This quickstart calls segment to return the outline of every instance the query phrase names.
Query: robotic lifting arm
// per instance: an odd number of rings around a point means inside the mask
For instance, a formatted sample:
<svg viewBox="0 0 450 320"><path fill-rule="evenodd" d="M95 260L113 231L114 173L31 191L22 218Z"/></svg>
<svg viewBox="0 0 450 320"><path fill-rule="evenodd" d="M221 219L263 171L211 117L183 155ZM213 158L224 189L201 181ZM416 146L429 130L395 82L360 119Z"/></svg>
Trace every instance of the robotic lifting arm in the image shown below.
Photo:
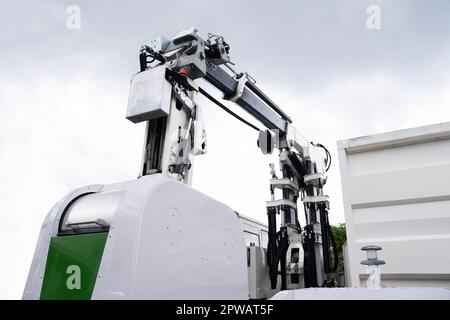
<svg viewBox="0 0 450 320"><path fill-rule="evenodd" d="M273 164L270 183L271 199L267 204L269 239L267 255L271 285L274 290L280 277L282 290L301 286L316 287L324 284L326 273L336 272L337 254L328 221L329 202L323 191L331 159L328 150L320 144L313 144L302 136L293 126L290 117L259 89L246 73L237 73L230 67L229 46L221 36L209 34L207 40L202 39L194 28L182 32L170 41L160 37L151 40L143 45L140 52L140 72L132 77L127 114L127 118L135 123L145 121L147 125L141 175L145 175L160 172L168 174L185 183L191 184L193 156L206 153L206 136L200 107L195 101L195 96L200 93L246 124L259 131L258 145L264 154L271 154L276 147L279 151L281 177L277 177ZM223 99L235 102L267 128L262 130L236 115L193 81L201 77L223 93ZM297 201L300 196L305 210L306 225L302 228L299 223ZM280 215L280 226L278 229L276 215ZM276 200L276 193L281 193L281 198ZM330 244L334 247L332 260Z"/></svg>

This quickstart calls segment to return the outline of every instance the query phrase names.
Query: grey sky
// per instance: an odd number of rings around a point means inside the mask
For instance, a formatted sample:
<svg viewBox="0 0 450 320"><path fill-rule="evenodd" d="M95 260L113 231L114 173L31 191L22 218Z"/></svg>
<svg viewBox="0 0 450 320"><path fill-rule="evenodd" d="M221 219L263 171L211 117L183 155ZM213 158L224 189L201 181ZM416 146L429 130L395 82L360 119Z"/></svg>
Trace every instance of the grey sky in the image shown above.
<svg viewBox="0 0 450 320"><path fill-rule="evenodd" d="M139 168L144 127L127 121L124 117L128 95L130 76L138 70L138 49L143 41L158 35L173 36L181 30L195 25L204 36L208 32L223 34L231 46L231 54L239 71L248 71L262 88L292 117L298 130L309 139L327 145L334 157L326 191L332 198L331 222L344 222L335 142L340 139L450 120L450 1L367 1L363 0L309 1L194 1L31 1L3 0L0 5L0 178L1 223L0 228L0 298L20 298L42 221L55 202L72 189L89 184L118 182L135 178ZM264 202L268 197L269 158L262 155L256 147L256 134L203 99L208 138L208 154L196 159L194 186L247 215L265 221ZM366 8L372 3L381 7L381 30L368 30ZM81 10L81 30L68 30L66 9L69 4L79 5Z"/></svg>

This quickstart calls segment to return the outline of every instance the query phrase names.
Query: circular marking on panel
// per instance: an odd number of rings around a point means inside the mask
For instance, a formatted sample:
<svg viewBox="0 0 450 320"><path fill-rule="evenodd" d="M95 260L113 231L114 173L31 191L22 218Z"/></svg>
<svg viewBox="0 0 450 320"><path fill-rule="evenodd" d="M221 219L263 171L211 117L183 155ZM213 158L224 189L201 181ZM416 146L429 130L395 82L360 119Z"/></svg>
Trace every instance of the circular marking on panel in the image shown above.
<svg viewBox="0 0 450 320"><path fill-rule="evenodd" d="M168 208L163 215L161 220L160 231L162 235L162 241L166 249L172 252L177 252L181 250L186 242L187 237L187 233L184 218L180 212L175 208Z"/></svg>
<svg viewBox="0 0 450 320"><path fill-rule="evenodd" d="M236 257L236 253L237 249L236 244L236 238L234 232L230 229L224 229L223 234L223 251L224 255L223 257L226 263L233 263Z"/></svg>

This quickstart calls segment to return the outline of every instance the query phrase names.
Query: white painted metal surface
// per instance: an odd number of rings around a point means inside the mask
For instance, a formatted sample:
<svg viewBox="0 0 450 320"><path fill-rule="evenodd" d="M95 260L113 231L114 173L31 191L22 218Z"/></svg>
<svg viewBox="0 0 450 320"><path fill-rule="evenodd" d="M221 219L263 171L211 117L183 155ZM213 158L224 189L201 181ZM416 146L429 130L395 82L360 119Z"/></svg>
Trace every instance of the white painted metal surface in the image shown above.
<svg viewBox="0 0 450 320"><path fill-rule="evenodd" d="M76 199L83 195L89 194L95 192L106 192L125 189L129 182L124 182L122 183L112 184L103 186L101 185L92 185L80 188L72 191L67 194L57 203L54 206L47 215L42 225L32 262L23 294L23 299L27 300L32 299L36 300L40 298L48 252L51 238L58 235L59 223L64 210Z"/></svg>
<svg viewBox="0 0 450 320"><path fill-rule="evenodd" d="M241 222L242 228L244 234L244 238L246 246L250 246L252 242L256 246L261 247L267 250L268 238L268 226L258 221L245 216L238 213L240 222Z"/></svg>
<svg viewBox="0 0 450 320"><path fill-rule="evenodd" d="M74 201L68 208L64 216L64 219L61 230L65 230L70 229L76 226L80 225L84 227L88 227L90 226L97 227L99 226L95 223L100 220L103 225L110 226L114 216L117 206L123 195L123 190L117 190L119 191L102 192L85 195Z"/></svg>
<svg viewBox="0 0 450 320"><path fill-rule="evenodd" d="M281 284L281 278L280 275L277 284L277 289L272 290L271 287L269 275L269 268L267 258L268 230L267 225L264 224L258 221L239 214L239 218L241 223L246 247L247 257L248 282L249 294L249 299L266 299L271 297L280 290Z"/></svg>
<svg viewBox="0 0 450 320"><path fill-rule="evenodd" d="M165 79L166 68L161 66L134 74L131 81L129 97L126 118L135 123L136 123L168 115L170 111L172 85Z"/></svg>
<svg viewBox="0 0 450 320"><path fill-rule="evenodd" d="M143 177L132 183L126 192L124 200L119 203L116 214L105 249L92 299L248 299L246 260L242 231L238 217L229 207L183 184L160 174Z"/></svg>
<svg viewBox="0 0 450 320"><path fill-rule="evenodd" d="M62 199L48 215L43 225L23 296L24 299L39 299L47 256L49 240L58 233L59 221L64 210L72 200L85 193L96 192L100 195L104 192L116 190L124 190L115 209L92 297L94 299L248 299L248 287L246 254L241 224L236 214L227 206L195 190L188 186L162 174L154 174L121 184L85 187L74 191Z"/></svg>
<svg viewBox="0 0 450 320"><path fill-rule="evenodd" d="M366 285L366 268L359 262L365 259L365 253L360 250L364 245L379 245L384 249L378 252L379 258L386 261L386 265L381 266L382 276L382 286L450 287L450 122L346 140L338 142L339 156L348 242L347 285L357 287Z"/></svg>
<svg viewBox="0 0 450 320"><path fill-rule="evenodd" d="M271 300L450 300L450 290L443 288L385 288L377 289L355 288L309 288L307 289L302 289L281 291L271 298Z"/></svg>
<svg viewBox="0 0 450 320"><path fill-rule="evenodd" d="M267 261L267 253L266 249L261 247L255 246L248 246L247 249L248 275L249 297L251 299L266 299L271 297L280 290L281 284L281 278L280 276L277 282L277 289L273 290L272 291L270 282L269 273L269 269Z"/></svg>

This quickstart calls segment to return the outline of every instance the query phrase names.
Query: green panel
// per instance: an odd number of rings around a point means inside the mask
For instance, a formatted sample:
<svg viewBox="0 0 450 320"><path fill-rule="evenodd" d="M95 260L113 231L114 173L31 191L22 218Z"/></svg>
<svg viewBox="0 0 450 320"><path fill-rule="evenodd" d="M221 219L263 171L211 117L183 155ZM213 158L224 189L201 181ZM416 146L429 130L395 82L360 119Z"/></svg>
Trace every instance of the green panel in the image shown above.
<svg viewBox="0 0 450 320"><path fill-rule="evenodd" d="M46 265L41 294L40 298L44 300L77 300L90 299L93 291L108 232L54 237L51 240Z"/></svg>

